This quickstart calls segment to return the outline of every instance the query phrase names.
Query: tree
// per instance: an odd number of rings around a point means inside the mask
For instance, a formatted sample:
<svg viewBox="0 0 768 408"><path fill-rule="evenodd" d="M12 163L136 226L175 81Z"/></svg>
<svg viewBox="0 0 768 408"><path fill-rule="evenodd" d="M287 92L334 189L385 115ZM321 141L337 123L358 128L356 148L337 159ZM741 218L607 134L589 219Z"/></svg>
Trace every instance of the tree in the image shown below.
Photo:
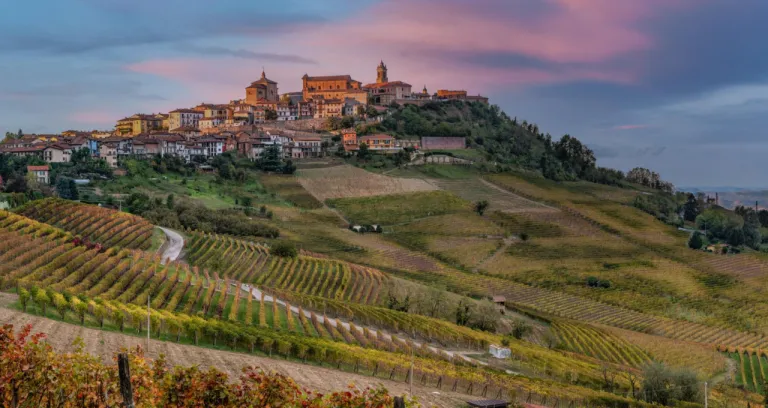
<svg viewBox="0 0 768 408"><path fill-rule="evenodd" d="M702 248L703 244L702 234L697 231L691 235L691 236L688 242L689 249L690 248L696 250L698 250Z"/></svg>
<svg viewBox="0 0 768 408"><path fill-rule="evenodd" d="M66 177L58 177L56 184L56 191L59 197L70 200L78 200L79 196L76 183L73 179Z"/></svg>
<svg viewBox="0 0 768 408"><path fill-rule="evenodd" d="M489 206L489 202L486 200L482 200L475 203L474 206L475 211L481 216L483 215L486 210Z"/></svg>
<svg viewBox="0 0 768 408"><path fill-rule="evenodd" d="M271 109L266 109L265 112L265 120L270 121L272 121L277 120L278 116L276 111Z"/></svg>
<svg viewBox="0 0 768 408"><path fill-rule="evenodd" d="M674 371L670 369L663 364L658 362L654 362L646 366L643 371L642 390L647 402L668 405L674 400L692 402L699 402L701 394L701 385L698 380L695 372L688 370L682 369Z"/></svg>
<svg viewBox="0 0 768 408"><path fill-rule="evenodd" d="M685 204L683 205L684 219L691 222L695 221L701 212L701 209L699 201L694 195L689 193L686 200Z"/></svg>
<svg viewBox="0 0 768 408"><path fill-rule="evenodd" d="M279 146L275 145L271 145L267 147L262 152L257 165L262 171L271 172L277 172L281 169L282 165L281 150Z"/></svg>
<svg viewBox="0 0 768 408"><path fill-rule="evenodd" d="M370 156L371 154L368 145L365 143L360 143L358 148L357 157L361 160L367 160Z"/></svg>
<svg viewBox="0 0 768 408"><path fill-rule="evenodd" d="M512 336L516 339L520 340L521 339L532 331L532 327L528 323L521 319L517 319L513 322L512 329Z"/></svg>
<svg viewBox="0 0 768 408"><path fill-rule="evenodd" d="M294 174L297 168L295 164L291 160L287 160L284 164L281 172L284 174Z"/></svg>
<svg viewBox="0 0 768 408"><path fill-rule="evenodd" d="M749 247L758 250L761 244L762 238L760 230L761 226L758 215L753 209L749 209L743 217L744 219L743 233L744 237L744 244Z"/></svg>
<svg viewBox="0 0 768 408"><path fill-rule="evenodd" d="M294 258L299 254L295 246L288 242L282 241L273 245L270 251L271 254L276 256L290 258Z"/></svg>

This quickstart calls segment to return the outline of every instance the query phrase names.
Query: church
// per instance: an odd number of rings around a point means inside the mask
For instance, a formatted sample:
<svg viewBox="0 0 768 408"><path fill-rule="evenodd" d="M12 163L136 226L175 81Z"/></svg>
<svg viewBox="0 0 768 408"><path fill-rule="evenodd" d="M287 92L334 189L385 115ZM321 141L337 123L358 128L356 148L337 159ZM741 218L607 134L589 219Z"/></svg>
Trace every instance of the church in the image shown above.
<svg viewBox="0 0 768 408"><path fill-rule="evenodd" d="M381 60L377 68L377 78L376 83L368 84L362 87L368 92L370 102L375 105L386 106L398 100L412 99L412 85L401 81L389 81L388 77L387 66Z"/></svg>
<svg viewBox="0 0 768 408"><path fill-rule="evenodd" d="M251 105L257 105L257 103L261 101L275 102L279 101L279 96L277 82L271 80L266 77L264 70L263 70L260 79L251 83L246 89L246 94L245 103Z"/></svg>

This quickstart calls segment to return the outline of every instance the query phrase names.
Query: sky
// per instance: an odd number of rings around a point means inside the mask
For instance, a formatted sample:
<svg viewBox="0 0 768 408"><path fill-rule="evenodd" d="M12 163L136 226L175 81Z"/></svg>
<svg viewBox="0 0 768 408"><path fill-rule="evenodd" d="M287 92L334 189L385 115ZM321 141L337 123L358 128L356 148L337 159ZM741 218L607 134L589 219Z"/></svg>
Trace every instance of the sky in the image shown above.
<svg viewBox="0 0 768 408"><path fill-rule="evenodd" d="M581 139L595 151L599 165L624 170L637 166L649 167L678 186L768 188L761 163L768 157L768 138L763 124L768 115L768 1L760 0L445 0L218 0L211 2L183 0L0 0L0 135L21 128L26 133L54 133L69 129L111 129L117 119L136 113L164 112L205 102L223 103L244 97L244 88L265 70L267 77L278 82L281 93L301 90L301 76L349 74L364 83L373 82L380 59L389 67L389 79L409 82L415 90L460 89L487 96L509 114L534 123L557 139L566 133Z"/></svg>

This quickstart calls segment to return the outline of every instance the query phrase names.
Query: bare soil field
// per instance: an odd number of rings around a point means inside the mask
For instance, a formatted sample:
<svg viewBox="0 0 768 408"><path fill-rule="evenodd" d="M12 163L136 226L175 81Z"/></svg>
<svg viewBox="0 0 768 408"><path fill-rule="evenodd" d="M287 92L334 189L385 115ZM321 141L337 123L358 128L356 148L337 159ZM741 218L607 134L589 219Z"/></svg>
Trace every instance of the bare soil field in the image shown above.
<svg viewBox="0 0 768 408"><path fill-rule="evenodd" d="M417 179L395 178L373 173L348 165L342 165L333 167L309 169L300 169L297 173L298 179L304 188L321 201L331 198L362 197L378 195L385 195L424 191L438 190L439 188L423 180Z"/></svg>
<svg viewBox="0 0 768 408"><path fill-rule="evenodd" d="M232 378L238 378L243 366L256 366L268 371L281 373L292 378L303 387L321 392L327 392L346 389L350 384L361 389L382 384L394 395L408 394L408 383L391 381L281 360L223 351L201 348L173 343L151 340L148 357L154 359L163 353L172 365L198 365L202 367L214 367L226 373ZM56 350L65 352L73 350L72 343L78 337L82 338L87 352L101 357L106 361L111 361L113 355L121 349L146 345L146 339L123 334L92 329L26 314L4 307L0 307L0 323L20 327L27 324L33 324L33 333L46 333L46 339ZM461 406L471 396L438 390L433 388L421 387L414 384L413 391L418 400L426 406L453 407ZM0 306L8 305L14 301L15 295L0 294Z"/></svg>

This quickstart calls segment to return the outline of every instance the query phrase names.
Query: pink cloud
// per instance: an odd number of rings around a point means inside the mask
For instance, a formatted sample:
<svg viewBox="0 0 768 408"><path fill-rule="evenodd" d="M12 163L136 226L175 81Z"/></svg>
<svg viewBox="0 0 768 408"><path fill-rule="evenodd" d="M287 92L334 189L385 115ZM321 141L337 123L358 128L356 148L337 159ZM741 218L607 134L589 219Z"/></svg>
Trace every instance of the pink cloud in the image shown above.
<svg viewBox="0 0 768 408"><path fill-rule="evenodd" d="M632 1L600 0L543 0L545 7L542 12L526 15L525 2L517 11L501 6L501 2L468 2L452 0L389 0L375 5L342 21L331 24L302 24L274 33L273 41L263 43L253 51L296 54L319 62L311 67L266 62L267 75L278 82L281 92L300 90L302 74L317 75L349 74L365 83L375 81L375 68L381 58L388 64L390 80L402 80L419 89L425 84L431 92L440 88L465 89L474 94L493 92L500 86L517 87L587 80L623 84L636 84L642 75L642 64L616 65L614 60L655 47L652 35L638 27L641 23L686 4L691 0L654 0ZM195 59L165 59L146 61L126 66L129 71L163 77L180 83L200 100L228 100L242 97L244 87L259 76L263 62L234 58L212 57ZM496 65L470 59L472 55L486 55L490 58L498 57L521 56L540 61L541 65L517 66L501 63Z"/></svg>
<svg viewBox="0 0 768 408"><path fill-rule="evenodd" d="M632 130L643 129L648 128L648 125L630 124L626 125L619 125L612 128L615 130Z"/></svg>

